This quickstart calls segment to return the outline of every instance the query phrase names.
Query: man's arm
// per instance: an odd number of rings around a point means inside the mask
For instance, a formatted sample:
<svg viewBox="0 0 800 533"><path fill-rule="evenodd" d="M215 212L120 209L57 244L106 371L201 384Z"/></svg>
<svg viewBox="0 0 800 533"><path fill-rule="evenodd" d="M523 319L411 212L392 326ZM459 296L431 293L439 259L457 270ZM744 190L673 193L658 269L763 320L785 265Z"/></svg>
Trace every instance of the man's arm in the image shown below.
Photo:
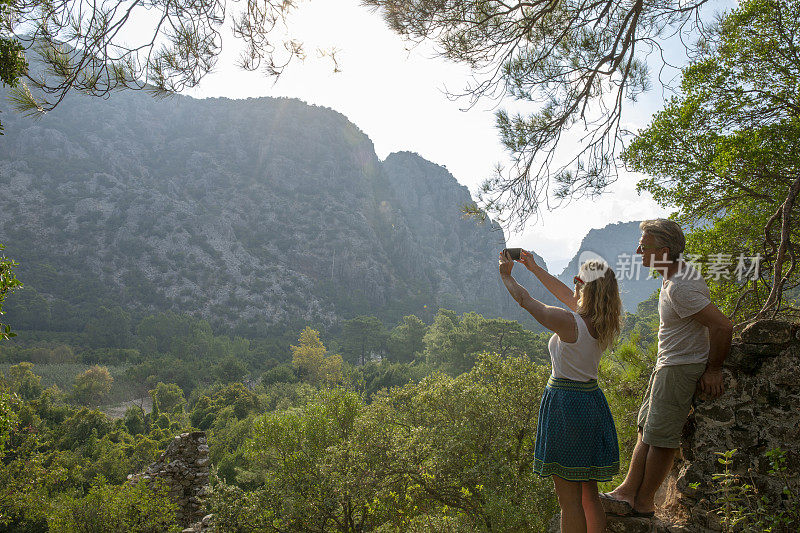
<svg viewBox="0 0 800 533"><path fill-rule="evenodd" d="M733 324L715 305L711 303L690 317L709 329L709 336L710 348L706 371L701 377L699 384L702 393L710 395L712 398L721 395L723 391L722 368L723 362L730 352Z"/></svg>

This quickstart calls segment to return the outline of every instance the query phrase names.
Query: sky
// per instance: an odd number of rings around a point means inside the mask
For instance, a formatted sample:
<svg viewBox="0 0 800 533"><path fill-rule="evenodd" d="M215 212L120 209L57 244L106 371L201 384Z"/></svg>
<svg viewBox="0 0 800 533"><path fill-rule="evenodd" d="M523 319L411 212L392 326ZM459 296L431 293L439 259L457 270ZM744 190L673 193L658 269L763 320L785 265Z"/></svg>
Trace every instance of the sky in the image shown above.
<svg viewBox="0 0 800 533"><path fill-rule="evenodd" d="M474 199L483 180L491 176L497 163L507 164L509 159L500 142L494 114L498 106L512 110L520 108L514 101L482 101L467 111L467 100L449 100L444 89L457 93L471 80L468 68L439 59L429 45L412 46L388 28L378 14L360 6L357 0L315 0L302 3L290 20L291 36L304 43L306 58L289 66L277 81L260 72L247 72L235 66L239 43L227 35L223 42L223 51L216 68L199 85L185 93L196 98L213 97L241 98L267 96L284 96L297 98L311 104L329 107L341 113L368 135L381 159L396 151L410 151L447 168L460 183L468 187ZM658 206L647 193L638 196L634 188L639 176L623 172L620 178L600 198L579 200L552 211L545 211L536 223L529 222L521 232L506 234L507 244L533 250L544 258L550 271L558 274L577 251L588 230L616 222L668 216L668 211ZM653 90L627 109L623 126L633 130L646 126L651 115L663 105L663 91ZM335 48L339 72L334 72L333 61L317 53L317 49Z"/></svg>

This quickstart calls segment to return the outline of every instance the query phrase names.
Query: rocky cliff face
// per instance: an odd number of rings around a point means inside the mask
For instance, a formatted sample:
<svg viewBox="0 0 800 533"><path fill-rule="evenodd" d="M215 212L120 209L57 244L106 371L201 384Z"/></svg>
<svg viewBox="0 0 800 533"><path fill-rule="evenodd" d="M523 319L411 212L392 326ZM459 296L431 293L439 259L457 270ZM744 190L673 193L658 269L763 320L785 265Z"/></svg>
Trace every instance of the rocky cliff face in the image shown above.
<svg viewBox="0 0 800 533"><path fill-rule="evenodd" d="M394 154L381 163L368 137L339 113L290 99L197 100L182 96L159 102L141 93L126 92L105 101L73 95L39 122L4 112L5 135L0 143L0 186L11 193L0 196L0 242L6 243L6 253L20 262L19 275L27 287L7 302L8 311L15 313L14 297L49 304L48 324L31 325L16 316L17 328L70 330L82 326L80 319L102 305L119 305L142 313L168 310L191 313L228 326L245 324L252 330L293 319L328 324L360 314L377 315L390 323L411 312L429 321L439 306L530 321L507 294L497 275L497 255L506 241L495 223L480 224L460 218L459 205L471 201L468 191L444 169L410 153Z"/></svg>

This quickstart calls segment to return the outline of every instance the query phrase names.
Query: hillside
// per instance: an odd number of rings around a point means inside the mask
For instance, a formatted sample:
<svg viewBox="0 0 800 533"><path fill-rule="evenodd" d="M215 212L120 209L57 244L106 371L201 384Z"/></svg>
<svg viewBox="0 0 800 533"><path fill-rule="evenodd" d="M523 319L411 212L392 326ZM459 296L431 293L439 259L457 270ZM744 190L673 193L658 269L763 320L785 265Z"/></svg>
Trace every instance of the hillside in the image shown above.
<svg viewBox="0 0 800 533"><path fill-rule="evenodd" d="M471 201L469 191L443 168L410 153L397 153L380 162L368 137L340 113L291 99L200 100L179 96L160 102L142 93L123 92L105 101L74 95L37 122L10 112L3 113L6 134L0 143L0 184L14 193L0 198L0 242L6 243L6 254L20 261L18 276L27 287L7 301L8 319L21 329L76 330L101 306L121 306L136 315L168 310L202 316L217 325L249 332L293 320L326 324L361 314L374 315L390 323L411 312L429 321L439 306L532 323L505 291L497 273L497 254L505 245L503 232L495 222L482 225L460 218L459 205ZM548 299L532 276L525 283L535 295Z"/></svg>

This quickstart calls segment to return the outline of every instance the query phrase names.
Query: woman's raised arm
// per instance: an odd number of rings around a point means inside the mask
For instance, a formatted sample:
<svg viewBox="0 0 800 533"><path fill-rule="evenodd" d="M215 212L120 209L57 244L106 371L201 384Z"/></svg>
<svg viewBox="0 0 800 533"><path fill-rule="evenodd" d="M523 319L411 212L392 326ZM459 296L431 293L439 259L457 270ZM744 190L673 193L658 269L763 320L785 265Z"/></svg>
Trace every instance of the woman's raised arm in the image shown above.
<svg viewBox="0 0 800 533"><path fill-rule="evenodd" d="M501 253L499 262L501 279L512 297L519 305L525 309L544 327L558 334L560 338L566 342L573 342L578 339L576 335L577 329L575 319L572 314L561 308L547 305L530 296L527 290L516 282L511 275L511 271L514 262Z"/></svg>
<svg viewBox="0 0 800 533"><path fill-rule="evenodd" d="M572 290L566 285L535 262L534 256L525 250L521 250L519 261L538 278L545 287L548 290L560 301L573 311L577 311L577 300Z"/></svg>

